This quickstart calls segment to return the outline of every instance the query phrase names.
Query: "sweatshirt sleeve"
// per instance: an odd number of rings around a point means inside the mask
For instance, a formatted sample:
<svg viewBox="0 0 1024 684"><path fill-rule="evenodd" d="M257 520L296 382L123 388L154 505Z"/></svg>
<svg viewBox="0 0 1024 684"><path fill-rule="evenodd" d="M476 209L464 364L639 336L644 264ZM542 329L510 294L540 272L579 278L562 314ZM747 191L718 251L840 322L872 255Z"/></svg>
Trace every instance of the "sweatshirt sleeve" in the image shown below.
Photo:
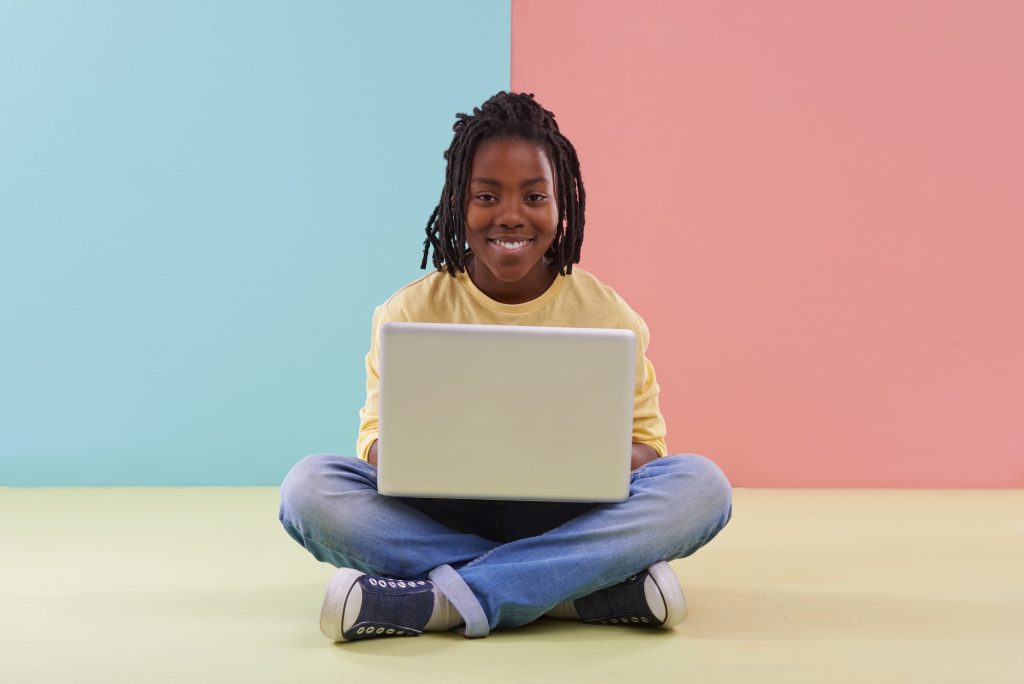
<svg viewBox="0 0 1024 684"><path fill-rule="evenodd" d="M356 455L363 460L368 460L368 452L374 441L378 439L379 425L379 386L380 382L379 369L379 331L382 324L382 308L378 306L375 310L372 318L371 341L370 348L365 358L366 374L366 400L359 412L360 422L359 432L356 445Z"/></svg>
<svg viewBox="0 0 1024 684"><path fill-rule="evenodd" d="M636 331L638 344L634 403L633 442L649 445L654 448L660 457L667 455L666 434L666 425L659 406L659 388L653 365L646 355L650 340L649 330L645 321L637 314L638 327Z"/></svg>

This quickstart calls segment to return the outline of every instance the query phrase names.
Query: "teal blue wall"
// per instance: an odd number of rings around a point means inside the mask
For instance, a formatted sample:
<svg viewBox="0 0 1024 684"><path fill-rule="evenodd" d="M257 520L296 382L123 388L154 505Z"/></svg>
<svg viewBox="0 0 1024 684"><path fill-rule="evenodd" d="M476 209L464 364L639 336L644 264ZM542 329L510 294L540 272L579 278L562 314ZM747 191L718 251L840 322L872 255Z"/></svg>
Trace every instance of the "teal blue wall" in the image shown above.
<svg viewBox="0 0 1024 684"><path fill-rule="evenodd" d="M364 388L364 366L372 308L405 283L418 277L424 225L439 195L453 118L510 84L510 1L455 0L358 2L73 2L0 1L0 485L277 484L292 463L308 452L353 452Z"/></svg>

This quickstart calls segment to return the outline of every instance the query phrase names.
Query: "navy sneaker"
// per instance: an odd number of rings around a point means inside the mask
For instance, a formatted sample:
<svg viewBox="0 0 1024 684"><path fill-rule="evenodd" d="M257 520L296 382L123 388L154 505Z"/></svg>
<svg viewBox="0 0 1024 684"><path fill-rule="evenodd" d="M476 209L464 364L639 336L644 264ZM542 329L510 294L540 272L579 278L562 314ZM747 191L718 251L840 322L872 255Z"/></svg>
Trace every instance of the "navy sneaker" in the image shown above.
<svg viewBox="0 0 1024 684"><path fill-rule="evenodd" d="M676 575L667 562L659 562L616 585L590 594L575 601L574 608L583 622L593 624L615 624L653 627L670 629L685 619L687 612L686 602Z"/></svg>
<svg viewBox="0 0 1024 684"><path fill-rule="evenodd" d="M354 569L339 568L329 582L320 617L320 629L325 636L337 642L358 640L386 636L413 636L421 634L432 616L435 606L435 589L432 582L421 580L405 580L367 575Z"/></svg>

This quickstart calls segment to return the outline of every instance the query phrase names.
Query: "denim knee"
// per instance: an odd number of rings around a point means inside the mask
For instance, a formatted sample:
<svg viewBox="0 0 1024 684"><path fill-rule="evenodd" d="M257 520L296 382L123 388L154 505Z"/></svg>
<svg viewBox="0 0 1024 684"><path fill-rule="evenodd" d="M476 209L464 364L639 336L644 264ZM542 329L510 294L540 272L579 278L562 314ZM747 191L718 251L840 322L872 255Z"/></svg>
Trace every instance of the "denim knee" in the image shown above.
<svg viewBox="0 0 1024 684"><path fill-rule="evenodd" d="M304 458L293 466L283 480L280 489L280 506L279 519L291 536L305 546L304 538L319 531L327 521L323 519L328 515L328 499L334 498L331 508L336 510L340 502L332 494L331 486L337 488L337 483L329 484L330 475L339 469L338 464L348 458L330 454L314 454Z"/></svg>
<svg viewBox="0 0 1024 684"><path fill-rule="evenodd" d="M368 501L376 496L376 469L369 464L351 457L332 454L315 454L304 458L295 465L285 477L281 486L281 502L279 518L289 535L321 559L319 551L315 551L310 542L322 544L329 540L332 546L340 548L356 541L362 543L369 532L366 528L366 511Z"/></svg>
<svg viewBox="0 0 1024 684"><path fill-rule="evenodd" d="M712 538L731 520L732 508L732 486L719 466L711 460L701 455L693 454L679 454L658 459L644 466L656 466L662 475L669 475L670 485L667 489L668 517L682 529L703 529L701 546Z"/></svg>
<svg viewBox="0 0 1024 684"><path fill-rule="evenodd" d="M325 464L329 457L327 454L315 454L304 457L291 468L281 483L280 490L281 505L282 511L298 511L303 509L307 506L310 496L315 494L319 488L319 483L325 470Z"/></svg>
<svg viewBox="0 0 1024 684"><path fill-rule="evenodd" d="M732 506L732 488L731 484L722 470L715 462L704 456L696 454L687 454L682 456L689 461L688 466L697 482L694 486L700 493L709 512L716 512L728 519Z"/></svg>

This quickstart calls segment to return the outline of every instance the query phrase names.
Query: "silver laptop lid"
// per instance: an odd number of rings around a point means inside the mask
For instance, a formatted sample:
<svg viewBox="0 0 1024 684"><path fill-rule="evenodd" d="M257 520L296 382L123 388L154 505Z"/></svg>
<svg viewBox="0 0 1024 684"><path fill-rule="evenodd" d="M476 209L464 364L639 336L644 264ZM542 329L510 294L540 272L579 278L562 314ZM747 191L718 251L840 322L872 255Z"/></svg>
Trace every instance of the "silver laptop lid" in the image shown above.
<svg viewBox="0 0 1024 684"><path fill-rule="evenodd" d="M382 494L425 497L571 501L620 501L628 495L634 395L636 340L632 330L610 329L390 322L382 327L381 344L378 462L378 489Z"/></svg>

